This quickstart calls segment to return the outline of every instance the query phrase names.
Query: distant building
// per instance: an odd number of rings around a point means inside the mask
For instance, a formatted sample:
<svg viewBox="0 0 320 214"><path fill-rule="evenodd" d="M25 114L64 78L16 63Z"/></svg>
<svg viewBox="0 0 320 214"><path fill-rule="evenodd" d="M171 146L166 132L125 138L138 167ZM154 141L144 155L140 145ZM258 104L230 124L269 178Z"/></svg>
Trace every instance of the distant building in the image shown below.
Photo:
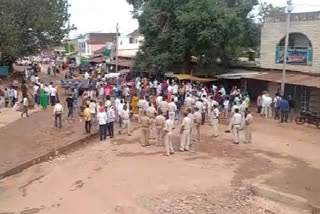
<svg viewBox="0 0 320 214"><path fill-rule="evenodd" d="M320 12L309 12L305 13L293 13L291 16L289 32L290 32L289 38L287 64L286 69L293 71L320 73ZM280 14L274 16L266 17L264 26L262 28L261 46L260 59L261 67L271 69L282 69L283 65L283 61L286 30L286 20L287 14Z"/></svg>
<svg viewBox="0 0 320 214"><path fill-rule="evenodd" d="M93 55L96 51L105 47L107 43L111 43L115 40L116 34L117 33L87 33L82 37L78 39L79 53L83 55L89 56Z"/></svg>
<svg viewBox="0 0 320 214"><path fill-rule="evenodd" d="M118 48L118 55L120 56L127 57L131 57L135 56L139 49L144 39L144 38L138 29L136 30L130 34L125 36L121 36L119 37Z"/></svg>

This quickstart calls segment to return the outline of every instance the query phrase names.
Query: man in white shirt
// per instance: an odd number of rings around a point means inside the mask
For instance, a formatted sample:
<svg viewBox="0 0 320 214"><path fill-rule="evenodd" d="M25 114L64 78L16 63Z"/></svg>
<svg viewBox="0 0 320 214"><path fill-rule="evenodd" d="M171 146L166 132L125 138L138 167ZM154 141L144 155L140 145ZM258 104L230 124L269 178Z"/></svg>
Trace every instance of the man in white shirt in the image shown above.
<svg viewBox="0 0 320 214"><path fill-rule="evenodd" d="M178 95L178 91L179 89L178 84L175 83L173 86L173 95Z"/></svg>
<svg viewBox="0 0 320 214"><path fill-rule="evenodd" d="M164 133L164 137L165 151L166 151L165 155L168 156L173 155L174 153L174 151L172 143L172 133L174 126L174 125L170 119L167 119L164 124L164 128L163 129Z"/></svg>
<svg viewBox="0 0 320 214"><path fill-rule="evenodd" d="M173 98L170 103L168 105L169 118L172 122L174 124L175 119L175 115L177 108L176 104L175 103Z"/></svg>
<svg viewBox="0 0 320 214"><path fill-rule="evenodd" d="M161 93L162 91L162 87L160 83L157 87L157 95L158 97Z"/></svg>
<svg viewBox="0 0 320 214"><path fill-rule="evenodd" d="M56 102L56 95L57 91L55 87L51 87L50 92L50 97L51 105L54 106L55 106Z"/></svg>
<svg viewBox="0 0 320 214"><path fill-rule="evenodd" d="M146 100L143 98L141 99L139 99L138 104L137 103L139 110L138 122L141 123L141 118L143 117L145 109Z"/></svg>
<svg viewBox="0 0 320 214"><path fill-rule="evenodd" d="M186 112L189 108L191 111L192 107L192 99L188 93L184 103L185 107Z"/></svg>
<svg viewBox="0 0 320 214"><path fill-rule="evenodd" d="M62 121L61 123L63 111L63 107L60 103L59 100L58 100L55 105L54 108L53 113L55 120L55 127L58 128L62 128Z"/></svg>
<svg viewBox="0 0 320 214"><path fill-rule="evenodd" d="M107 110L107 127L108 133L111 139L112 138L114 137L114 126L115 116L115 112L113 106L110 106Z"/></svg>
<svg viewBox="0 0 320 214"><path fill-rule="evenodd" d="M91 115L91 119L92 123L96 123L97 113L97 107L96 102L95 100L91 100L89 106Z"/></svg>
<svg viewBox="0 0 320 214"><path fill-rule="evenodd" d="M213 135L214 137L218 137L219 135L219 117L220 113L217 105L214 105L213 110L211 114L211 118L213 127Z"/></svg>
<svg viewBox="0 0 320 214"><path fill-rule="evenodd" d="M106 140L107 123L108 117L107 118L107 113L105 111L104 107L100 107L99 112L97 115L97 118L99 125L100 141L105 140Z"/></svg>
<svg viewBox="0 0 320 214"><path fill-rule="evenodd" d="M85 72L84 77L86 80L90 78L90 76L88 72Z"/></svg>
<svg viewBox="0 0 320 214"><path fill-rule="evenodd" d="M230 121L229 128L233 135L233 140L234 144L239 144L240 139L239 134L241 126L242 118L241 114L239 113L239 109L235 109L235 113L232 117Z"/></svg>
<svg viewBox="0 0 320 214"><path fill-rule="evenodd" d="M163 100L163 98L160 94L158 97L157 95L156 102L157 108L159 109L160 104Z"/></svg>
<svg viewBox="0 0 320 214"><path fill-rule="evenodd" d="M220 92L222 97L226 95L226 91L224 87L222 85L219 91Z"/></svg>
<svg viewBox="0 0 320 214"><path fill-rule="evenodd" d="M28 98L26 95L23 99L23 113L22 111L21 116L22 118L25 113L27 117L29 117L28 112Z"/></svg>
<svg viewBox="0 0 320 214"><path fill-rule="evenodd" d="M199 109L199 111L202 115L202 124L204 124L205 115L204 114L204 110L203 112L204 107L203 103L200 99L196 99L198 100L195 102L195 107Z"/></svg>
<svg viewBox="0 0 320 214"><path fill-rule="evenodd" d="M39 86L36 84L34 84L33 88L33 92L34 100L35 104L40 105L39 89Z"/></svg>
<svg viewBox="0 0 320 214"><path fill-rule="evenodd" d="M127 105L124 105L122 110L120 112L120 116L122 123L122 127L120 131L119 132L120 135L124 129L127 129L127 132L128 136L131 136L131 132L130 127L131 129L130 115L130 111L129 113Z"/></svg>
<svg viewBox="0 0 320 214"><path fill-rule="evenodd" d="M186 111L184 114L184 118L182 123L181 126L180 135L181 133L180 150L181 152L188 151L189 151L190 143L191 132L192 124L191 118L188 117L188 113Z"/></svg>

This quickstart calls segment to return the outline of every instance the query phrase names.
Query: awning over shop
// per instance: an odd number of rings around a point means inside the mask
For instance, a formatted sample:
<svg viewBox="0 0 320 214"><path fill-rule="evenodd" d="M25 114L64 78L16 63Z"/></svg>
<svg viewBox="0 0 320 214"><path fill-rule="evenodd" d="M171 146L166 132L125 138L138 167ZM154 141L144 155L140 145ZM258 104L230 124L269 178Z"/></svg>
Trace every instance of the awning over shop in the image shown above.
<svg viewBox="0 0 320 214"><path fill-rule="evenodd" d="M174 74L173 76L179 80L189 80L201 82L212 82L218 80L215 78L203 78L192 76L188 74Z"/></svg>
<svg viewBox="0 0 320 214"><path fill-rule="evenodd" d="M217 76L218 79L236 79L249 78L253 76L255 76L260 73L257 71L253 71L241 69L234 69L229 72L224 74L218 75Z"/></svg>
<svg viewBox="0 0 320 214"><path fill-rule="evenodd" d="M312 87L320 88L320 76L311 75L302 73L294 72L287 72L286 75L286 83L289 84L305 86ZM282 72L280 71L277 71L273 72L261 72L254 76L248 77L246 78L250 79L261 80L272 82L281 83L282 77Z"/></svg>

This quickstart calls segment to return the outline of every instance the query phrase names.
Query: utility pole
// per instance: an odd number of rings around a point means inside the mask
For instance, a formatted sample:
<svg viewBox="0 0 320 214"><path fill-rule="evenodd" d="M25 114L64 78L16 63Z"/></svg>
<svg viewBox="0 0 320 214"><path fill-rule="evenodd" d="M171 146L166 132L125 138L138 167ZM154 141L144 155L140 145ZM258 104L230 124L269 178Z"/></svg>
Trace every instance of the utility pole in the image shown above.
<svg viewBox="0 0 320 214"><path fill-rule="evenodd" d="M116 29L116 73L118 73L118 50L119 36L119 25L117 22Z"/></svg>
<svg viewBox="0 0 320 214"><path fill-rule="evenodd" d="M284 51L283 68L282 74L281 89L281 96L284 96L285 92L286 74L286 68L288 51L289 35L290 35L289 32L290 25L291 13L293 9L292 2L292 0L288 0L287 3L287 20L286 31L285 44Z"/></svg>

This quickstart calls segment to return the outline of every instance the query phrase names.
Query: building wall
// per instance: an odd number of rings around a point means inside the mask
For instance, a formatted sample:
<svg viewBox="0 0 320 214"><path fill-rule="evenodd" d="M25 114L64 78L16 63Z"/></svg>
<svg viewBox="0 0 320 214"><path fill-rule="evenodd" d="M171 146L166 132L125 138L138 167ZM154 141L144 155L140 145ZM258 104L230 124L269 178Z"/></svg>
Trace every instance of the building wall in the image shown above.
<svg viewBox="0 0 320 214"><path fill-rule="evenodd" d="M276 46L280 41L286 34L286 22L279 22L277 23L265 23L262 29L261 42L260 62L262 68L277 69L282 69L283 65L275 63L276 55ZM320 73L320 21L304 21L300 22L291 22L290 27L290 33L302 33L306 35L311 41L313 50L313 59L312 66L302 65L287 65L286 68L290 70L305 72L309 72Z"/></svg>
<svg viewBox="0 0 320 214"><path fill-rule="evenodd" d="M118 52L119 56L135 56L138 51L141 44L143 40L143 37L141 36L136 37L126 36L121 36L120 38L119 36ZM134 41L134 43L130 43L130 39Z"/></svg>

